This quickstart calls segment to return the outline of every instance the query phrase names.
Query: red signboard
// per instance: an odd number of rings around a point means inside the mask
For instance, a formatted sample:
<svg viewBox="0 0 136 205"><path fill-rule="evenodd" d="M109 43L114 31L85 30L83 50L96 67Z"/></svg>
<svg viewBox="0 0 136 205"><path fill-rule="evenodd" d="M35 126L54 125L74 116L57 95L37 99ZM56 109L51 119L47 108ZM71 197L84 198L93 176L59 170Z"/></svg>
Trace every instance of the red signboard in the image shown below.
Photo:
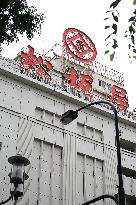
<svg viewBox="0 0 136 205"><path fill-rule="evenodd" d="M120 110L126 110L129 106L127 97L127 93L126 90L115 85L113 85L112 88L112 94L110 98L110 102L111 102L119 107Z"/></svg>
<svg viewBox="0 0 136 205"><path fill-rule="evenodd" d="M53 68L52 64L48 61L47 60L43 60L43 58L41 56L37 57L34 53L34 48L29 45L28 46L28 51L29 52L25 53L22 51L21 50L20 56L22 60L20 64L22 65L20 66L24 66L24 73L28 74L27 75L35 73L33 72L35 71L36 76L40 78L43 78L49 80L51 79L51 77L48 72L52 70Z"/></svg>
<svg viewBox="0 0 136 205"><path fill-rule="evenodd" d="M65 85L69 85L71 88L75 88L77 91L77 93L81 94L81 92L90 98L88 99L91 100L93 95L92 88L93 79L90 75L84 74L79 74L78 70L77 70L73 67L69 67L69 71L68 72L64 74L65 80ZM112 90L111 97L110 96L109 101L113 103L116 106L122 111L127 109L129 106L127 97L127 93L126 90L115 85L112 86Z"/></svg>
<svg viewBox="0 0 136 205"><path fill-rule="evenodd" d="M66 73L64 74L65 78L66 83L65 81L66 86L68 84L72 87L76 88L77 90L77 91L81 92L80 91L85 94L89 96L92 94L92 86L93 78L90 76L86 74L82 74L78 75L78 71L72 67L69 68L70 72L68 73Z"/></svg>
<svg viewBox="0 0 136 205"><path fill-rule="evenodd" d="M86 34L79 30L74 28L69 28L65 30L63 36L63 42L66 49L69 54L77 60L78 60L84 63L87 63L95 60L97 53L94 43L92 41Z"/></svg>
<svg viewBox="0 0 136 205"><path fill-rule="evenodd" d="M21 72L25 73L26 75L30 76L39 80L45 80L45 83L50 83L52 79L50 74L48 73L53 69L53 65L48 61L40 56L36 56L34 53L34 48L29 45L28 46L28 52L23 52L22 50L20 54L21 60L20 64L22 68ZM64 33L65 46L66 46L71 55L75 55L74 50L70 50L69 43L76 52L76 58L77 58L85 62L95 59L96 55L96 50L94 45L90 39L82 32L76 29L67 29ZM74 93L79 97L82 97L90 101L92 100L93 93L93 89L92 85L93 81L93 77L78 70L76 70L72 65L71 67L67 67L66 71L64 74L65 79L64 82L63 87L68 86L68 89L73 90L73 88L75 89ZM125 110L129 107L126 90L115 85L113 85L112 88L112 92L110 97L109 100L111 102L118 107L121 111ZM75 34L71 36L69 36L69 32L73 32ZM86 55L90 55L91 57L87 59ZM88 41L85 40L88 39ZM68 91L67 88L66 91ZM89 43L90 40L90 45ZM87 53L92 53L90 54Z"/></svg>

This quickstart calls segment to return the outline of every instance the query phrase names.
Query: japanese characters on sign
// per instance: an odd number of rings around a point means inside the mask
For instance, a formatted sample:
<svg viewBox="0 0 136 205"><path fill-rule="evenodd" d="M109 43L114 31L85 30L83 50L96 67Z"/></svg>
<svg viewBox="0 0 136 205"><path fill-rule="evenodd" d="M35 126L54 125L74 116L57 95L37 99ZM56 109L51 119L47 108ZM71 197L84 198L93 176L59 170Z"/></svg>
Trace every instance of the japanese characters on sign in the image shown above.
<svg viewBox="0 0 136 205"><path fill-rule="evenodd" d="M34 48L29 45L28 46L28 53L23 53L25 52L21 51L20 56L22 60L20 64L22 66L23 66L22 72L26 74L26 75L30 75L35 78L41 79L42 77L42 79L51 80L51 77L49 73L53 68L53 66L49 61L45 60L43 60L43 58L41 56L37 57L36 56L34 53Z"/></svg>
<svg viewBox="0 0 136 205"><path fill-rule="evenodd" d="M65 30L63 34L63 40L64 46L69 54L77 60L78 60L84 63L87 63L95 60L97 53L94 43L92 41L86 34L79 30L74 28L69 28Z"/></svg>
<svg viewBox="0 0 136 205"><path fill-rule="evenodd" d="M89 37L81 31L77 29L73 28L69 28L64 31L63 38L63 42L66 49L69 54L79 61L80 61L86 64L89 62L94 61L96 57L97 52L95 46ZM89 74L86 73L85 70L80 69L80 71L76 69L75 68L75 64L71 64L70 66L66 66L65 70L63 74L64 77L62 83L62 84L58 86L63 88L62 89L88 101L92 101L93 97L93 84L93 77ZM51 77L50 73L53 69L53 67L52 63L47 60L42 58L41 56L37 56L34 51L34 48L29 45L28 46L28 51L26 52L21 51L20 53L21 63L20 61L21 69L21 73L31 77L40 81L42 80L46 83L48 83L53 86L56 87L56 81ZM110 98L106 100L108 100L117 106L121 111L125 110L129 107L126 90L115 85L113 85L111 91Z"/></svg>
<svg viewBox="0 0 136 205"><path fill-rule="evenodd" d="M69 67L69 71L64 74L65 80L65 81L64 85L68 85L72 88L75 88L79 97L80 97L82 92L84 94L89 97L87 99L90 101L92 101L93 93L93 87L92 85L93 81L93 77L89 75L85 74L81 74L73 67ZM116 106L117 106L120 111L122 111L126 110L129 106L128 101L127 94L126 90L115 85L113 85L112 88L110 98L106 99L108 100L114 104Z"/></svg>
<svg viewBox="0 0 136 205"><path fill-rule="evenodd" d="M89 75L80 73L79 75L78 71L73 67L70 67L68 72L64 74L65 79L65 83L63 84L68 85L69 85L77 90L78 95L82 95L80 94L82 93L88 96L89 98L89 100L91 100L92 90L92 86L93 78L90 76Z"/></svg>
<svg viewBox="0 0 136 205"><path fill-rule="evenodd" d="M121 110L126 110L129 106L127 97L127 93L126 90L115 85L113 85L112 88L112 93L110 99L109 98L110 102L111 102L116 105L117 105L117 107Z"/></svg>

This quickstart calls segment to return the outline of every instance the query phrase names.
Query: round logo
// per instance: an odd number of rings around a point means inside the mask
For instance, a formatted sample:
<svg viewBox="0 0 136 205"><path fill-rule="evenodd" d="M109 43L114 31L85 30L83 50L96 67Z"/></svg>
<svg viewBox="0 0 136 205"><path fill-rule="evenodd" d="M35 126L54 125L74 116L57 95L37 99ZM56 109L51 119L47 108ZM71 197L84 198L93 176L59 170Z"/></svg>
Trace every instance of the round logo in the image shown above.
<svg viewBox="0 0 136 205"><path fill-rule="evenodd" d="M74 28L69 28L65 30L63 34L63 42L66 49L72 57L76 58L75 59L85 63L87 63L95 60L97 53L94 43L92 41L86 34L79 30Z"/></svg>

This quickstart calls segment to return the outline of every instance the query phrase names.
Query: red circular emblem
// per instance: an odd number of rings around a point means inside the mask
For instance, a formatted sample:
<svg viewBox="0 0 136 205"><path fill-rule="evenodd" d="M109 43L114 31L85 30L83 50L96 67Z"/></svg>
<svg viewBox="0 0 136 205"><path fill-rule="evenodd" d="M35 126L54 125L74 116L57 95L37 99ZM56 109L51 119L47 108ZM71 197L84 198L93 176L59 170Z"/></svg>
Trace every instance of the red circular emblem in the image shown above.
<svg viewBox="0 0 136 205"><path fill-rule="evenodd" d="M94 43L92 41L86 34L79 30L74 28L69 28L65 30L63 34L63 42L66 49L69 53L72 56L76 59L82 62L87 63L95 60L97 53Z"/></svg>

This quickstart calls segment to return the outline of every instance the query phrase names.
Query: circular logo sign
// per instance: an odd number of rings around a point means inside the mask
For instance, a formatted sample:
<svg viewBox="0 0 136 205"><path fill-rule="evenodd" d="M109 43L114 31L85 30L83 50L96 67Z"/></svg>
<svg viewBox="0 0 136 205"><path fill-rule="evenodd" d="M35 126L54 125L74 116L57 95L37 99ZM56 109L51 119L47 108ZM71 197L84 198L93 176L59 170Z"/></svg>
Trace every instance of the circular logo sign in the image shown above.
<svg viewBox="0 0 136 205"><path fill-rule="evenodd" d="M97 53L94 43L92 41L86 34L79 30L74 28L69 28L65 30L63 34L63 42L66 49L69 53L71 56L80 61L86 63L90 62L95 60Z"/></svg>

